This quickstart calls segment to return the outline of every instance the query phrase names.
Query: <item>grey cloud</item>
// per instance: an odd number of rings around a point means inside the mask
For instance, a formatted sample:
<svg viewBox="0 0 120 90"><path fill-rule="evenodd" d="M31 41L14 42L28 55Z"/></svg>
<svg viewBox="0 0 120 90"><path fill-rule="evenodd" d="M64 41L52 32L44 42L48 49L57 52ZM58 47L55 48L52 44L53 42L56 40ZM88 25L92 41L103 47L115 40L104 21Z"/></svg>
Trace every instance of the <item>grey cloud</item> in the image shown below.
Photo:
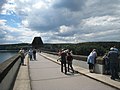
<svg viewBox="0 0 120 90"><path fill-rule="evenodd" d="M104 36L99 37L101 36L99 36L95 38L92 38L91 41L118 41L116 42L120 41L120 37L119 39L120 35L106 35Z"/></svg>
<svg viewBox="0 0 120 90"><path fill-rule="evenodd" d="M72 19L74 19L72 16L71 14L70 16L71 12L68 16L67 12L66 12L62 10L56 11L58 10L48 10L50 11L45 11L40 14L40 12L39 11L35 12L34 13L32 16L28 17L28 21L30 18L29 26L30 24L30 28L34 29L32 30L37 30L42 32L46 31L44 32L49 31L57 31L60 26L63 25L67 25L67 26L75 24L76 21Z"/></svg>
<svg viewBox="0 0 120 90"><path fill-rule="evenodd" d="M95 3L93 4L89 7L87 7L85 6L83 1L79 0L72 1L64 0L58 0L60 1L55 4L53 9L49 9L48 11L38 11L34 12L33 18L31 18L30 23L29 21L30 26L33 30L37 30L41 32L44 31L42 32L46 31L45 32L50 30L51 31L57 31L58 29L61 25L65 25L69 26L72 25L77 26L78 23L82 21L82 19L88 18L91 17L99 16L110 15L114 14L113 11L114 10L117 8L113 6L115 5L113 4L116 4L116 1L110 2L110 0L103 1L99 1L99 0ZM73 3L74 5L77 1L76 7L79 6L84 7L82 8L85 8L80 11L81 10L75 9L79 11L73 12L72 11L74 10L69 11L64 8L59 9L61 8L59 7L65 7L65 6L70 9L75 7L73 6L67 7L68 4L68 6ZM40 22L44 21L43 22L43 23ZM90 32L89 31L89 30L86 31ZM56 6L57 8L54 7ZM90 0L86 0L88 1ZM88 26L87 30L88 28L89 28ZM65 35L64 33L63 35ZM110 4L107 4L108 3ZM43 19L40 19L41 18ZM35 21L36 20L38 21Z"/></svg>
<svg viewBox="0 0 120 90"><path fill-rule="evenodd" d="M8 1L6 0L0 0L0 13L2 9L2 6Z"/></svg>
<svg viewBox="0 0 120 90"><path fill-rule="evenodd" d="M44 32L48 33L47 39L45 39L46 42L50 42L58 40L58 41L63 42L61 41L67 42L71 40L71 42L73 41L72 37L75 37L76 40L80 41L91 41L114 40L118 40L120 41L119 39L117 39L119 34L119 29L118 29L120 25L119 24L119 19L115 21L113 21L105 25L98 25L92 26L86 25L83 23L81 22L85 19L88 19L92 17L98 17L107 16L112 16L116 17L120 15L120 13L115 13L120 9L119 4L120 4L119 0L112 0L114 1L108 0L69 0L56 0L52 8L47 9L43 10L35 10L33 9L32 13L28 13L27 19L29 22L29 23L31 30L35 30L40 32ZM59 28L63 25L68 26L68 27L72 26L74 27L72 31L70 32L62 32L64 33L59 32ZM107 32L112 30L114 29L118 32L116 33L111 32L107 33ZM48 31L54 32L53 33L53 35L49 35L49 33ZM90 37L89 34L93 34L95 36ZM55 32L57 32L57 34L54 33ZM103 38L104 36L104 40ZM112 23L114 24L111 24Z"/></svg>
<svg viewBox="0 0 120 90"><path fill-rule="evenodd" d="M96 2L91 4L88 4L88 5L84 7L84 11L83 12L85 16L83 17L87 18L92 16L93 17L97 16L112 15L116 15L116 12L120 9L119 4L120 6L120 1L118 0L111 0L113 1L109 0L96 0ZM92 2L90 1L92 0L88 0L87 4L88 3Z"/></svg>
<svg viewBox="0 0 120 90"><path fill-rule="evenodd" d="M56 34L56 36L65 37L73 36L74 35L74 31L71 32L61 33Z"/></svg>
<svg viewBox="0 0 120 90"><path fill-rule="evenodd" d="M84 4L85 0L68 0L70 1L66 0L58 0L54 5L55 8L66 8L71 11L79 11L83 8L81 7L85 5Z"/></svg>
<svg viewBox="0 0 120 90"><path fill-rule="evenodd" d="M4 43L8 43L10 42L6 40L7 32L5 30L1 29L0 33L1 31L0 36L0 44Z"/></svg>
<svg viewBox="0 0 120 90"><path fill-rule="evenodd" d="M119 39L120 35L120 30L119 29L117 30L118 29L112 30L106 30L104 29L103 31L97 30L95 32L91 32L86 34L81 34L78 38L83 40L84 41L120 41L120 37ZM78 34L77 33L77 35L78 35ZM89 35L90 35L90 36L89 37Z"/></svg>
<svg viewBox="0 0 120 90"><path fill-rule="evenodd" d="M78 24L80 19L82 18L77 16L76 17L75 13L70 11L69 9L67 10L64 8L55 8L55 6L59 3L57 2L54 6L53 8L49 8L48 10L34 10L31 12L26 14L29 16L26 16L25 14L25 19L26 17L29 22L29 28L33 29L31 30L41 31L39 32L53 31L57 31L60 26L63 25L68 25L66 26L74 25ZM66 6L67 3L67 9L68 8L70 8L73 12L73 9L77 9L76 10L80 9L82 5L84 0L80 1L78 0L70 1L66 0L62 0L59 2L62 6L63 3L65 5L61 7L63 7ZM74 4L71 6L69 5Z"/></svg>
<svg viewBox="0 0 120 90"><path fill-rule="evenodd" d="M33 32L33 30L38 32L39 33L47 33L47 35L43 35L43 40L46 42L58 42L56 43L63 42L67 42L80 41L84 42L85 41L94 41L113 40L117 41L116 40L120 41L119 37L120 33L120 29L119 31L120 25L120 20L119 18L111 21L109 21L104 25L85 25L87 24L83 23L83 20L92 20L91 18L108 16L114 17L116 18L120 16L120 11L119 13L120 7L119 8L120 3L119 0L112 0L114 1L108 0L55 0L55 3L51 4L52 6L46 9L40 9L32 8L32 4L35 3L33 0L31 0L23 3L19 1L18 3L19 7L16 9L18 13L23 20L27 20L29 25L27 28L31 29ZM71 31L64 32L60 32L59 30L61 26L63 26L64 25L68 27L73 27ZM14 36L18 35L19 36L17 33L10 33L10 32L8 33ZM25 11L25 8L30 8L31 11ZM100 24L105 20L109 20L107 19L103 19ZM111 32L114 31L115 29L115 32ZM99 22L99 20L96 21ZM94 36L89 36L92 35ZM36 1L38 0L34 0Z"/></svg>
<svg viewBox="0 0 120 90"><path fill-rule="evenodd" d="M52 36L49 38L45 40L45 42L52 43L70 43L75 41L71 38L73 37L65 37L61 36L63 37L55 36L56 35Z"/></svg>
<svg viewBox="0 0 120 90"><path fill-rule="evenodd" d="M5 38L5 34L6 35L1 29L0 34L0 39L1 39Z"/></svg>

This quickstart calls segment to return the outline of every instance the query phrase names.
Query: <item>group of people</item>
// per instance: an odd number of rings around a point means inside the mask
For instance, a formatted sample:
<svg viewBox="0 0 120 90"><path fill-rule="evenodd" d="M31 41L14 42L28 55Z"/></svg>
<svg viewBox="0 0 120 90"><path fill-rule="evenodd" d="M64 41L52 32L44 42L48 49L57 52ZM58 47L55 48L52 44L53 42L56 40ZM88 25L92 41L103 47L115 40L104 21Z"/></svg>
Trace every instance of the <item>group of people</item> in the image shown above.
<svg viewBox="0 0 120 90"><path fill-rule="evenodd" d="M28 53L30 60L36 60L36 49L32 49L34 50L30 49L28 52Z"/></svg>
<svg viewBox="0 0 120 90"><path fill-rule="evenodd" d="M30 49L28 52L29 59L32 60L36 60L36 49ZM24 64L25 52L23 48L21 48L18 53L20 54L21 60L21 65L26 65Z"/></svg>
<svg viewBox="0 0 120 90"><path fill-rule="evenodd" d="M116 46L112 47L111 47L109 52L108 52L104 58L106 66L106 68L105 68L107 72L105 73L110 73L107 71L110 71L111 78L112 80L119 79L120 79L119 76L118 71L119 73L119 63L118 56L119 58L119 53L117 48L114 47Z"/></svg>
<svg viewBox="0 0 120 90"><path fill-rule="evenodd" d="M120 79L119 75L118 74L119 63L118 56L119 58L119 53L118 49L114 46L115 47L111 47L109 52L105 54L104 58L103 56L105 72L107 74L109 73L111 75L111 79L113 80L118 79ZM67 50L62 49L62 50L59 51L59 54L60 58L56 61L60 60L61 64L61 71L62 73L64 68L64 73L67 74L67 72L70 72L70 67L72 71L73 74L74 72L74 70L72 65L73 57L71 54L73 53L71 52L67 49ZM96 49L93 49L92 51L87 58L87 64L89 65L89 69L90 73L96 72L95 71L95 67L97 55ZM36 49L30 49L28 53L30 60L36 60ZM21 58L21 64L24 65L24 57L25 59L24 51L25 53L24 49L22 49L19 51Z"/></svg>
<svg viewBox="0 0 120 90"><path fill-rule="evenodd" d="M105 69L105 73L109 74L108 73L112 76L111 77L112 80L119 79L120 79L118 73L119 63L119 59L118 61L119 54L118 49L114 46L115 47L111 47L109 52L105 54L105 56L103 58L105 67L104 67ZM96 49L93 49L92 51L87 58L87 62L89 65L89 70L92 74L95 70L95 66L97 55Z"/></svg>
<svg viewBox="0 0 120 90"><path fill-rule="evenodd" d="M70 71L70 66L73 74L74 72L74 70L72 64L73 58L70 51L69 50L65 50L63 49L59 51L59 56L60 56L59 60L61 61L61 72L63 72L63 67L66 75L68 71L69 73ZM65 65L68 64L68 67Z"/></svg>

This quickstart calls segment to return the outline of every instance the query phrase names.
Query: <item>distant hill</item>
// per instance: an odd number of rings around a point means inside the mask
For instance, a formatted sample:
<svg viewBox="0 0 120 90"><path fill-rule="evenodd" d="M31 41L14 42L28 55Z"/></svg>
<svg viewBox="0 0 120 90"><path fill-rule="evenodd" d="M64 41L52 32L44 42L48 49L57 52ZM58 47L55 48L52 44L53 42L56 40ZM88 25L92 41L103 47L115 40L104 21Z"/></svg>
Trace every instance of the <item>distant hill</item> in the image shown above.
<svg viewBox="0 0 120 90"><path fill-rule="evenodd" d="M31 47L31 44L27 43L20 43L18 44L1 44L0 46L0 50L19 50L21 48L28 49L26 48Z"/></svg>
<svg viewBox="0 0 120 90"><path fill-rule="evenodd" d="M63 43L59 44L61 43L57 44L47 44L49 43L45 44L44 43L44 48L45 50L54 51L56 52L57 51L60 49L65 48L63 49L68 49L73 51L73 54L80 55L87 55L85 56L89 55L89 53L93 50L91 49L96 49L99 56L102 56L103 55L110 50L111 47L116 46L116 49L117 47L120 51L120 42L85 42L83 43L76 43L78 44L70 43Z"/></svg>

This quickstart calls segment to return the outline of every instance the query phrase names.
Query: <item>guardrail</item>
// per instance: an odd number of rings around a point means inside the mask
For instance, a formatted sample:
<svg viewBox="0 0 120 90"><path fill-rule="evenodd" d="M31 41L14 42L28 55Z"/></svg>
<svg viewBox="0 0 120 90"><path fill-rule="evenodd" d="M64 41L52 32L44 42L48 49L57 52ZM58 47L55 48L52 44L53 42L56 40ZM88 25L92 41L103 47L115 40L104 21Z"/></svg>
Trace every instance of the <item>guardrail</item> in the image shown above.
<svg viewBox="0 0 120 90"><path fill-rule="evenodd" d="M12 90L16 77L19 70L20 65L21 61L20 55L18 54L16 54L16 55L12 57L4 62L0 64L0 90Z"/></svg>

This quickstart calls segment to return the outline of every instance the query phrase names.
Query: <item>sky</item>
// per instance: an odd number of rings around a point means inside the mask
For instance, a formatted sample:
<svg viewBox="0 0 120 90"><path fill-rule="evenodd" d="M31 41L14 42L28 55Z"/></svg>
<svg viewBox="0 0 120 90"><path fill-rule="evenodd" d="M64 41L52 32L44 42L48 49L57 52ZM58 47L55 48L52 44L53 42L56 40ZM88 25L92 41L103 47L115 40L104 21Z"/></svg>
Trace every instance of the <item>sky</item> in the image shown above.
<svg viewBox="0 0 120 90"><path fill-rule="evenodd" d="M43 43L75 43L88 42L109 41L115 41L120 42L120 0L0 0L0 44L6 44L27 43L32 43L34 37L41 37L43 41Z"/></svg>

